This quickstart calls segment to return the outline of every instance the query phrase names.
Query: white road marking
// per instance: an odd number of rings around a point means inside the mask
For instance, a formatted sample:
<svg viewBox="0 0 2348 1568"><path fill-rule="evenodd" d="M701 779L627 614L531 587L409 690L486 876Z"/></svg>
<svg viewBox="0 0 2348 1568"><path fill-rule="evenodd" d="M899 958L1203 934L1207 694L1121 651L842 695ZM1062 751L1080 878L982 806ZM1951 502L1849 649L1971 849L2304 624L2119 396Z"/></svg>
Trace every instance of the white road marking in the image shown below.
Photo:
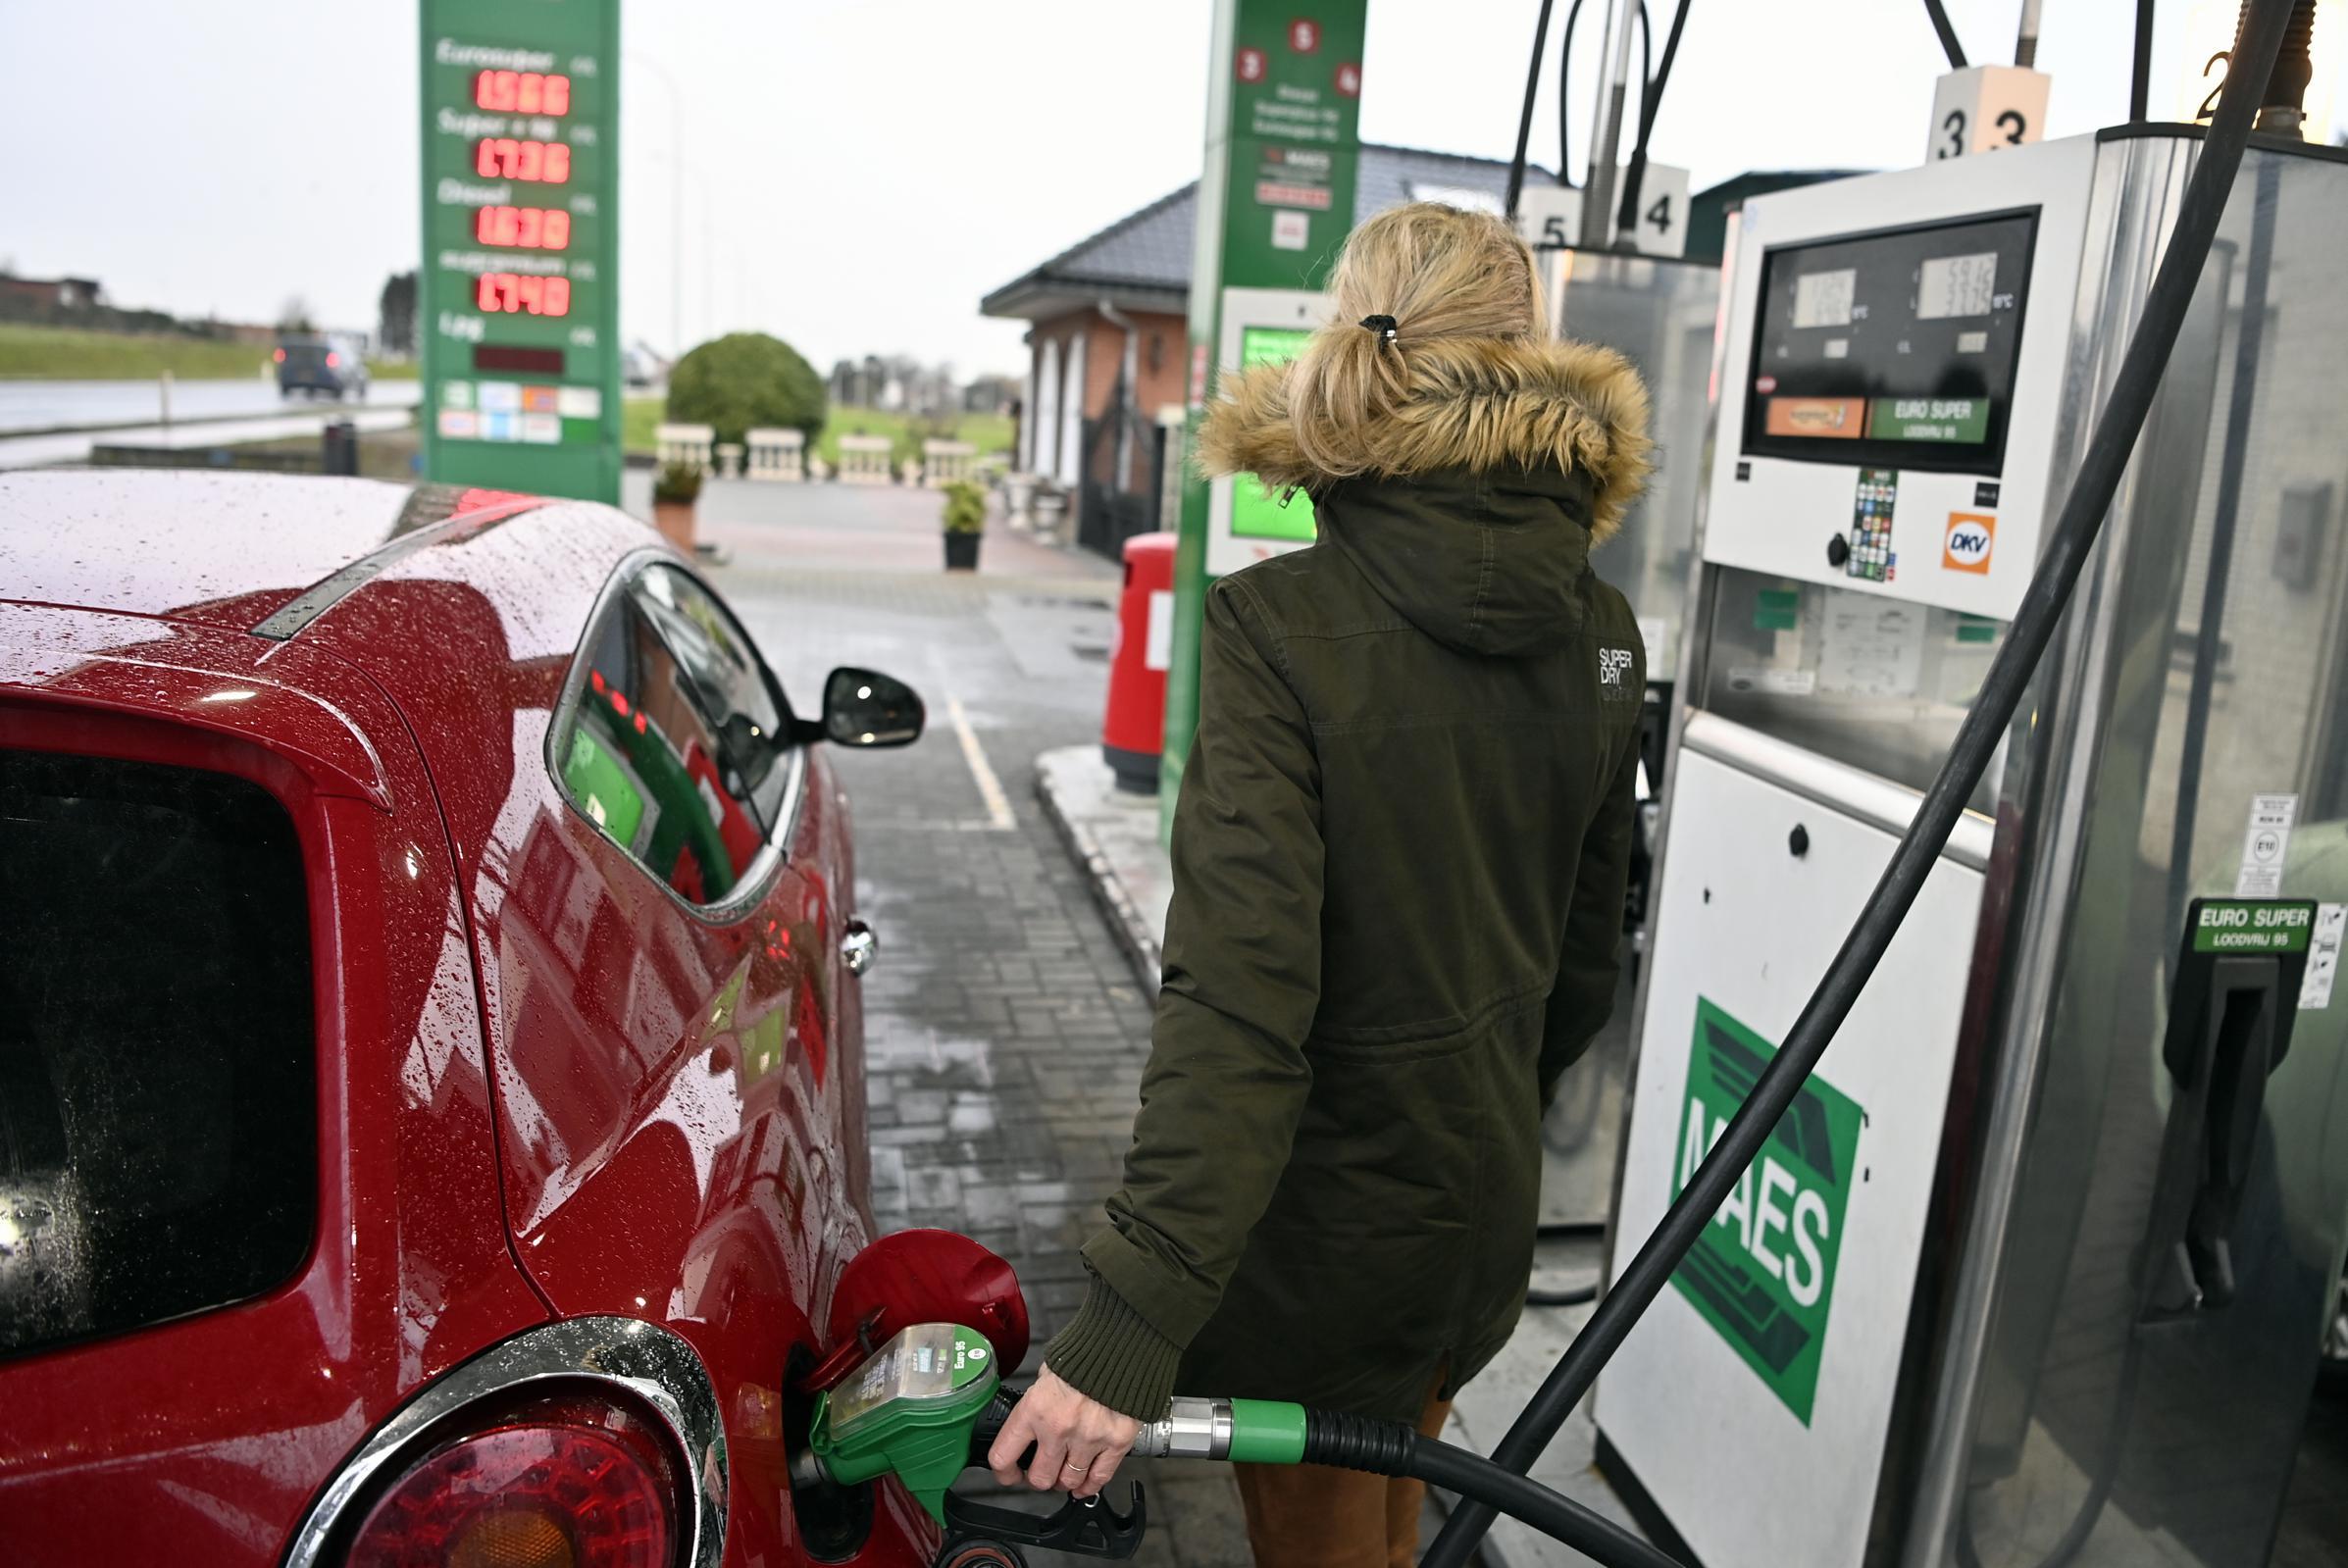
<svg viewBox="0 0 2348 1568"><path fill-rule="evenodd" d="M947 700L948 715L956 733L967 765L989 816L986 828L991 831L1012 831L1016 825L1009 802L957 697L949 694Z"/></svg>

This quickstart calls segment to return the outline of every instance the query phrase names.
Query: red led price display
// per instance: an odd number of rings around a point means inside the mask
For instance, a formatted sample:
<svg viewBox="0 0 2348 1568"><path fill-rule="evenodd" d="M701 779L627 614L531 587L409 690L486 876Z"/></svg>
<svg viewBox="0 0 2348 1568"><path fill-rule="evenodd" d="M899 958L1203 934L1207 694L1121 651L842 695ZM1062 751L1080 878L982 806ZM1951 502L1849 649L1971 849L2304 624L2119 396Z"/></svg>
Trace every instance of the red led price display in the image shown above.
<svg viewBox="0 0 2348 1568"><path fill-rule="evenodd" d="M485 205L478 210L475 228L476 241L483 244L545 250L567 250L571 238L572 217L567 210Z"/></svg>
<svg viewBox="0 0 2348 1568"><path fill-rule="evenodd" d="M570 76L556 74L519 73L509 70L484 70L475 76L474 87L475 107L488 111L529 115L563 116L570 110Z"/></svg>
<svg viewBox="0 0 2348 1568"><path fill-rule="evenodd" d="M480 276L477 287L477 308L491 314L520 313L551 317L567 316L571 300L571 280L565 278L508 273L489 273Z"/></svg>
<svg viewBox="0 0 2348 1568"><path fill-rule="evenodd" d="M571 148L567 143L498 137L480 140L476 149L476 171L483 177L505 178L528 182L564 183L570 179Z"/></svg>

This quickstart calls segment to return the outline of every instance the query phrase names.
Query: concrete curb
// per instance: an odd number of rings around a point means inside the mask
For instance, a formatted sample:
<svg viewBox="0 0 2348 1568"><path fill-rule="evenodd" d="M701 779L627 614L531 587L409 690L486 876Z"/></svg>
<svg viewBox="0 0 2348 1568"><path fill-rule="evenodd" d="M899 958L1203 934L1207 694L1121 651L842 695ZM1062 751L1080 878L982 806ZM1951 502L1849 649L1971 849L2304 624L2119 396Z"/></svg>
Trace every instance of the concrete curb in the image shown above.
<svg viewBox="0 0 2348 1568"><path fill-rule="evenodd" d="M1044 753L1037 760L1037 796L1044 812L1083 870L1119 944L1133 968L1146 996L1154 997L1159 987L1163 953L1148 921L1127 891L1104 848L1079 813L1069 808L1065 770L1088 761L1105 771L1094 747L1078 747Z"/></svg>

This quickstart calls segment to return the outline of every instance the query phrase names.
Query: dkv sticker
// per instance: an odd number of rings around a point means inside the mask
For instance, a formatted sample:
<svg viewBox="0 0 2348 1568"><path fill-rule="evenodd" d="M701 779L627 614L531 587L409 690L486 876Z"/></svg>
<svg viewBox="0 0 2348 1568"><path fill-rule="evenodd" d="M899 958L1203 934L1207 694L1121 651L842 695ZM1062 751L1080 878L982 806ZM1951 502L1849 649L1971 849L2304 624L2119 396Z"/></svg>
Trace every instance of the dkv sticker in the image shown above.
<svg viewBox="0 0 2348 1568"><path fill-rule="evenodd" d="M1994 544L1995 516L1987 514L1951 513L1949 517L1944 542L1943 569L1985 575L1989 571Z"/></svg>

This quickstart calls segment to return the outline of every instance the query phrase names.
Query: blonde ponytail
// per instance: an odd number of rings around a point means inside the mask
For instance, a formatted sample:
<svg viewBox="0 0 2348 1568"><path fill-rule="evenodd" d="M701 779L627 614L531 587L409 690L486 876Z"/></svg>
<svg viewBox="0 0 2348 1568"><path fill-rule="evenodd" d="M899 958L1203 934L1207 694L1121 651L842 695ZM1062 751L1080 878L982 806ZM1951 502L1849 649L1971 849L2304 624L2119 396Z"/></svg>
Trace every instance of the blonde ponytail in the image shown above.
<svg viewBox="0 0 2348 1568"><path fill-rule="evenodd" d="M1547 320L1530 251L1505 223L1492 216L1420 201L1381 212L1353 232L1340 256L1331 281L1337 316L1315 333L1287 373L1288 408L1295 445L1311 466L1334 477L1359 474L1376 463L1372 428L1393 414L1412 391L1414 363L1447 339L1474 338L1525 343L1547 337Z"/></svg>

